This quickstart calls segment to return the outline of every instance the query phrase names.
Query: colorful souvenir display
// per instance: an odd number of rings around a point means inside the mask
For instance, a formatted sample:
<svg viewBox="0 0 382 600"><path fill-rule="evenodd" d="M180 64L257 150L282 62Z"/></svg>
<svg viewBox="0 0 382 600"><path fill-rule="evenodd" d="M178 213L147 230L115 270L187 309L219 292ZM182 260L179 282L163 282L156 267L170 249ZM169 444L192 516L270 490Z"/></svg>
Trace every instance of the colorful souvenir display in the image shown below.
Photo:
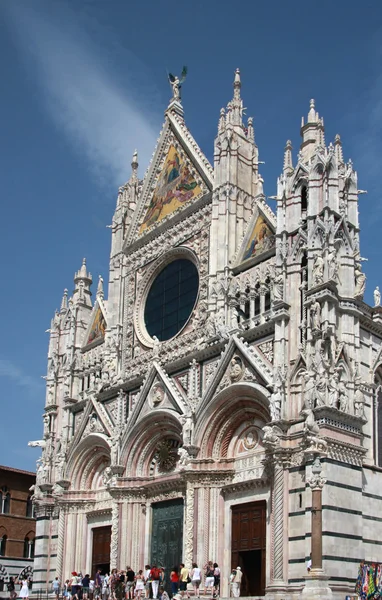
<svg viewBox="0 0 382 600"><path fill-rule="evenodd" d="M360 564L355 589L358 596L364 600L375 599L382 597L382 564L378 563L368 563L363 560Z"/></svg>

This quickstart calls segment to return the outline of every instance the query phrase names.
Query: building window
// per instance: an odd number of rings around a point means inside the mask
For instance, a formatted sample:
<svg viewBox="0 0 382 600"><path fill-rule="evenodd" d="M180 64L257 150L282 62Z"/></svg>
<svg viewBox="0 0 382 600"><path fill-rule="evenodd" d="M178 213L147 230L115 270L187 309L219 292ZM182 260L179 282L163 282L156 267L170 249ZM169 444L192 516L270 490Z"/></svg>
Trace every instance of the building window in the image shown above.
<svg viewBox="0 0 382 600"><path fill-rule="evenodd" d="M24 541L24 550L23 557L27 559L35 558L34 557L34 547L35 543L34 539L29 539L27 536Z"/></svg>
<svg viewBox="0 0 382 600"><path fill-rule="evenodd" d="M159 341L164 341L172 338L181 330L188 320L193 310L198 293L199 285L199 277L197 268L192 261L183 258L172 261L158 274L152 284L147 297L144 312L144 318L146 329L152 339L155 335Z"/></svg>
<svg viewBox="0 0 382 600"><path fill-rule="evenodd" d="M7 535L3 535L0 539L0 556L5 556L6 554Z"/></svg>
<svg viewBox="0 0 382 600"><path fill-rule="evenodd" d="M3 486L2 490L1 501L1 513L4 514L9 514L10 512L10 503L11 499L10 494L7 487Z"/></svg>
<svg viewBox="0 0 382 600"><path fill-rule="evenodd" d="M302 213L306 213L307 209L308 197L307 187L305 186L304 185L301 189L301 209Z"/></svg>
<svg viewBox="0 0 382 600"><path fill-rule="evenodd" d="M34 513L34 505L31 496L28 496L26 506L26 515L27 517L34 518L35 514Z"/></svg>

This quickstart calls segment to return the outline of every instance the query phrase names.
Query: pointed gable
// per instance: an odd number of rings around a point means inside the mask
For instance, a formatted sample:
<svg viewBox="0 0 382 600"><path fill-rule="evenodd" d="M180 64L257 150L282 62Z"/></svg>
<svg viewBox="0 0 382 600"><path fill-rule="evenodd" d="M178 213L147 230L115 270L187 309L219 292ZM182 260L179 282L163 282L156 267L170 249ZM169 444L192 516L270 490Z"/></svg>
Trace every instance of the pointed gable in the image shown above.
<svg viewBox="0 0 382 600"><path fill-rule="evenodd" d="M140 238L153 228L188 206L200 199L212 189L213 175L213 169L201 151L180 117L169 111L150 165L144 179L141 195L129 230L126 237L126 243L131 244L136 238Z"/></svg>
<svg viewBox="0 0 382 600"><path fill-rule="evenodd" d="M187 202L200 196L202 192L201 182L196 181L197 177L183 152L173 144L171 144L164 162L161 172L159 176L148 207L139 230L139 234L156 222L160 222L164 218L172 213Z"/></svg>
<svg viewBox="0 0 382 600"><path fill-rule="evenodd" d="M141 387L138 397L131 414L130 426L136 423L144 415L157 409L167 409L172 410L179 414L184 414L187 410L188 406L175 384L159 364L154 361Z"/></svg>
<svg viewBox="0 0 382 600"><path fill-rule="evenodd" d="M271 223L269 219L261 210L258 203L248 226L247 231L244 237L243 243L238 256L238 264L248 261L258 262L259 256L262 259L266 258L275 251L275 223Z"/></svg>
<svg viewBox="0 0 382 600"><path fill-rule="evenodd" d="M89 324L84 337L83 347L92 347L101 343L104 341L105 333L107 325L106 318L106 313L104 305L101 299L97 298L90 316Z"/></svg>

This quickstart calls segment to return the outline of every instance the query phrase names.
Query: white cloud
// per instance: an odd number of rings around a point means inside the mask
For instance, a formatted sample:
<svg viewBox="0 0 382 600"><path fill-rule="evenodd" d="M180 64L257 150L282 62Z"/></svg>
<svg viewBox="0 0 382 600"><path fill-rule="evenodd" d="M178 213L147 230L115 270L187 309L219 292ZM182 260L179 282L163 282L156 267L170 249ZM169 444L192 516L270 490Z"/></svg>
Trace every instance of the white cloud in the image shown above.
<svg viewBox="0 0 382 600"><path fill-rule="evenodd" d="M14 2L5 3L7 20L25 60L31 77L37 81L41 88L44 105L57 127L63 131L80 156L85 155L90 168L100 181L106 184L121 185L129 177L131 157L134 149L138 148L140 164L145 168L154 149L158 130L158 122L153 126L149 119L154 112L147 102L136 96L136 87L133 83L141 66L135 57L126 51L109 54L111 47L102 35L102 27L95 31L93 23L91 39L81 24L81 14L72 14L65 4L58 3L48 4L41 0L35 2L18 0ZM123 78L117 73L122 60L126 61Z"/></svg>
<svg viewBox="0 0 382 600"><path fill-rule="evenodd" d="M39 393L39 394L43 392L43 384L34 378L26 374L16 365L10 361L5 359L0 359L0 377L5 377L11 380L16 384L22 387L28 388L30 392Z"/></svg>

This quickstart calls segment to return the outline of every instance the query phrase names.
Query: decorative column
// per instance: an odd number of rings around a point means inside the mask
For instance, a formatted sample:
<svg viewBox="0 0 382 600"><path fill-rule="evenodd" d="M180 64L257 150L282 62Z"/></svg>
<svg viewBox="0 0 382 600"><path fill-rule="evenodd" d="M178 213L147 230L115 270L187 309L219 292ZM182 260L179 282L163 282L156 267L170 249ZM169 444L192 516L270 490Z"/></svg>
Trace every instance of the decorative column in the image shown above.
<svg viewBox="0 0 382 600"><path fill-rule="evenodd" d="M287 522L285 514L287 503L285 500L286 481L286 470L289 465L290 454L288 450L276 445L277 447L269 448L268 463L273 472L271 496L272 510L272 531L271 554L271 581L266 591L269 598L284 598L287 585L284 566L286 558L285 550L287 546L285 538L285 533L287 529ZM272 427L274 433L278 428Z"/></svg>
<svg viewBox="0 0 382 600"><path fill-rule="evenodd" d="M195 490L193 484L187 482L186 496L186 500L185 537L185 552L184 563L190 569L194 560L193 540L194 536L194 508Z"/></svg>
<svg viewBox="0 0 382 600"><path fill-rule="evenodd" d="M62 583L63 580L63 559L64 553L65 531L65 514L61 506L59 515L58 528L57 550L56 565L56 578L57 576Z"/></svg>
<svg viewBox="0 0 382 600"><path fill-rule="evenodd" d="M326 481L321 475L322 467L319 454L315 452L311 469L311 474L306 481L312 491L311 528L311 569L309 573L305 578L305 586L302 591L301 595L304 600L313 600L317 598L321 600L330 600L332 597L332 591L328 584L328 579L322 567L322 489Z"/></svg>
<svg viewBox="0 0 382 600"><path fill-rule="evenodd" d="M111 535L110 558L110 569L118 568L118 563L119 541L119 514L120 506L118 502L114 501L112 505L112 524Z"/></svg>
<svg viewBox="0 0 382 600"><path fill-rule="evenodd" d="M283 561L284 549L284 476L284 467L279 455L276 459L274 467L274 475L272 495L273 534L273 585L280 583L285 586L284 577Z"/></svg>

